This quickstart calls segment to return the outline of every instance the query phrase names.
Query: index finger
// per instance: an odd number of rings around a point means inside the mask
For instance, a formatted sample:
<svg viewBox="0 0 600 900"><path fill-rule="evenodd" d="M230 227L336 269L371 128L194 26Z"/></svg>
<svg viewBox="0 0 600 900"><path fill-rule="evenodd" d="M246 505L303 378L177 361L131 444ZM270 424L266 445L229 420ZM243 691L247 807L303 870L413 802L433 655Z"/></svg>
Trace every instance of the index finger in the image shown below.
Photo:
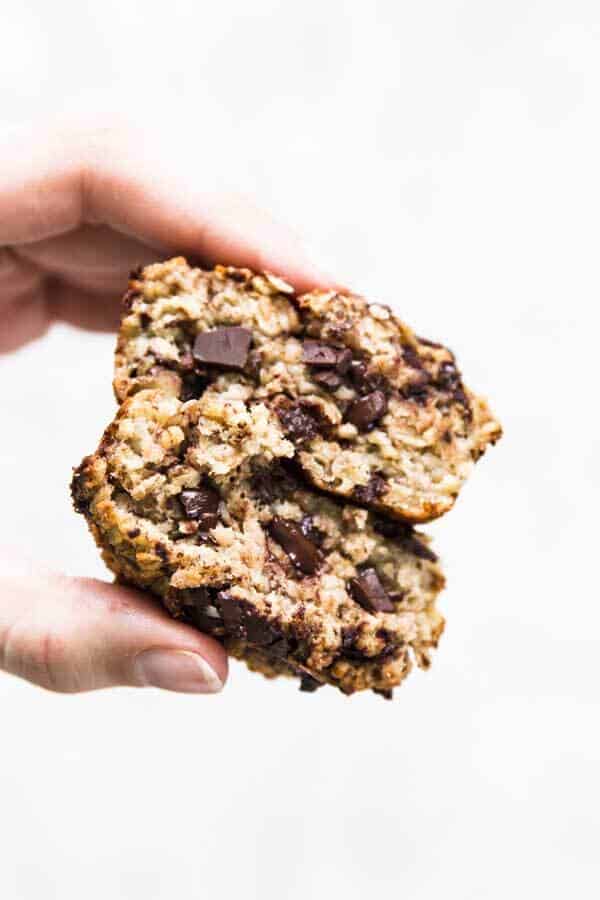
<svg viewBox="0 0 600 900"><path fill-rule="evenodd" d="M3 138L0 154L0 246L26 244L67 232L83 224L104 224L142 239L162 253L191 255L211 264L218 262L274 272L287 278L299 291L334 283L307 258L298 239L285 227L275 222L270 216L235 195L217 195L203 189L197 173L201 170L201 159L195 171L191 171L189 156L182 161L175 146L165 147L157 138L123 127L106 129L53 131L39 127L15 130Z"/></svg>

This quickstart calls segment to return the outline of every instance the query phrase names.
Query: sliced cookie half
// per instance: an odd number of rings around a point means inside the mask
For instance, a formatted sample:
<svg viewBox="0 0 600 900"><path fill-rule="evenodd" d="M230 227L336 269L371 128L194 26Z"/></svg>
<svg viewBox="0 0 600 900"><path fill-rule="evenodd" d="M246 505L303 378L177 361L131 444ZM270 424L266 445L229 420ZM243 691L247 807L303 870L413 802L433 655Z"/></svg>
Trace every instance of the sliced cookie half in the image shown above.
<svg viewBox="0 0 600 900"><path fill-rule="evenodd" d="M120 331L116 358L115 391L119 401L144 388L160 388L185 401L197 398L224 373L232 373L251 391L249 399L264 403L275 415L281 438L292 442L295 459L313 485L336 496L407 522L419 523L434 519L450 509L476 460L502 435L485 401L465 388L453 354L441 345L419 338L387 308L358 296L336 292L315 292L296 297L292 288L276 276L220 266L209 272L189 266L183 257L146 267L132 278L125 300L127 308Z"/></svg>
<svg viewBox="0 0 600 900"><path fill-rule="evenodd" d="M109 567L123 581L148 590L159 597L171 614L222 640L229 652L268 676L282 674L300 677L302 689L310 691L327 682L347 693L370 688L387 696L405 677L414 662L426 669L444 625L435 600L445 581L427 538L404 524L308 488L294 458L296 447L282 432L280 418L267 402L256 400L254 385L232 371L220 373L196 399L181 399L182 372L166 368L178 378L153 389L142 386L125 401L94 454L86 458L75 472L71 488L76 508L85 517Z"/></svg>

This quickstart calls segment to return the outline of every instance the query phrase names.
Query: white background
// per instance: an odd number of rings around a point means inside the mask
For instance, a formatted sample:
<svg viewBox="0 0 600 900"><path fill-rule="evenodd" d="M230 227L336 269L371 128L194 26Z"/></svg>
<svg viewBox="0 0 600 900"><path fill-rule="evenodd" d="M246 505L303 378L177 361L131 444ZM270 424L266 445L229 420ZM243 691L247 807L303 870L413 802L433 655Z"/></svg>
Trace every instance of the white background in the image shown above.
<svg viewBox="0 0 600 900"><path fill-rule="evenodd" d="M317 258L359 289L394 305L418 330L455 348L471 385L489 395L505 427L505 439L484 458L452 514L432 527L450 582L441 604L449 622L431 672L414 674L390 704L370 695L345 699L331 690L303 696L290 683L267 684L235 664L225 694L210 699L127 689L73 697L53 696L7 676L0 678L0 895L3 900L171 900L175 898L442 898L503 900L507 897L596 898L600 889L598 853L599 797L597 504L599 495L598 290L600 11L596 2L538 0L423 0L419 2L227 0L205 2L0 0L0 116L8 122L81 108L147 107L157 130L179 128L170 104L179 103L199 136L198 167L218 184L240 187L310 234ZM0 537L73 572L105 576L82 520L71 512L67 492L71 466L93 447L114 406L109 387L112 339L59 327L47 338L0 362L2 416Z"/></svg>

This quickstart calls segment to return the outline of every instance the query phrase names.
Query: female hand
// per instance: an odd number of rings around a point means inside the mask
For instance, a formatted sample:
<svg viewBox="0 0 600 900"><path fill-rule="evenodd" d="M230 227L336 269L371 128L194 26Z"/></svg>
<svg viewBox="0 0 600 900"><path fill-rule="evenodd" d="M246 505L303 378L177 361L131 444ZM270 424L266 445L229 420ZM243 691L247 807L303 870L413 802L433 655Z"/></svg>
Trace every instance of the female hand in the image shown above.
<svg viewBox="0 0 600 900"><path fill-rule="evenodd" d="M26 342L43 336L53 321L61 320L92 329L112 329L118 324L120 300L130 269L180 252L206 264L221 262L277 272L302 290L328 281L306 262L295 238L265 215L235 198L200 191L196 171L183 170L168 151L152 149L139 133L121 129L48 132L15 131L0 142L0 353L7 353ZM216 641L169 617L150 598L135 590L95 580L21 571L11 559L0 560L0 668L54 691L76 692L117 685L155 686L177 691L212 693L221 690L227 675L227 655Z"/></svg>

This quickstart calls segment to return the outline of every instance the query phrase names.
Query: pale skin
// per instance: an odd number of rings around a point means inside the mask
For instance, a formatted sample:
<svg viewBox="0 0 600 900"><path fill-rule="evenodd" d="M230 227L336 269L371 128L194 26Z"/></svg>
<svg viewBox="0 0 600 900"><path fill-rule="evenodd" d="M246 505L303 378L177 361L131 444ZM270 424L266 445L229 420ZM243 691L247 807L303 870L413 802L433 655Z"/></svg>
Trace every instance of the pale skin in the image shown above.
<svg viewBox="0 0 600 900"><path fill-rule="evenodd" d="M196 171L181 171L167 152L140 146L139 136L124 127L93 130L58 128L48 138L48 131L15 131L0 143L0 354L7 354L29 341L42 339L54 321L66 321L83 328L111 330L118 324L120 298L132 268L177 253L186 254L208 264L223 262L271 271L286 277L299 291L330 284L332 280L311 265L295 237L265 214L237 198L204 192ZM97 580L31 572L20 574L11 557L0 566L0 669L49 689L67 693L120 685L161 687L170 690L207 694L219 692L227 678L227 657L219 643L168 617L153 600L136 591Z"/></svg>

